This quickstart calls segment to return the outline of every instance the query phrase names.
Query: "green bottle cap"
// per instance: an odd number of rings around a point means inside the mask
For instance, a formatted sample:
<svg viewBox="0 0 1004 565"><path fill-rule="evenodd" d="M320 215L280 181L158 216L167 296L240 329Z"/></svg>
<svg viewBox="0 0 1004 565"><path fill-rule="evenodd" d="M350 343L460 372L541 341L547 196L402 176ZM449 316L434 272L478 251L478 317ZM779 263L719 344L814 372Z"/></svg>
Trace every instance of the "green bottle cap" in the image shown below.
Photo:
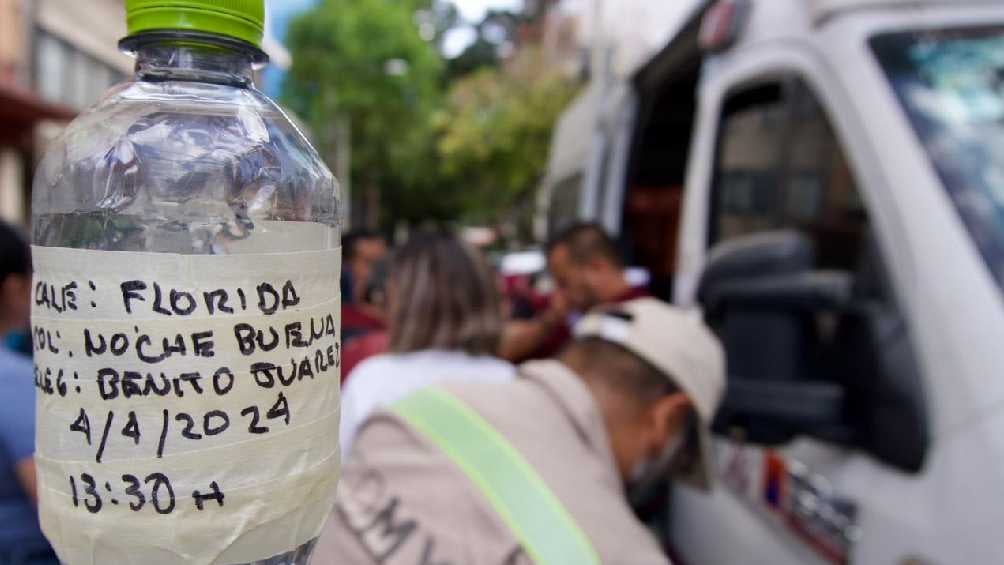
<svg viewBox="0 0 1004 565"><path fill-rule="evenodd" d="M130 36L146 31L161 30L173 30L192 31L223 35L244 41L260 47L263 39L265 11L264 0L125 0L127 30Z"/></svg>

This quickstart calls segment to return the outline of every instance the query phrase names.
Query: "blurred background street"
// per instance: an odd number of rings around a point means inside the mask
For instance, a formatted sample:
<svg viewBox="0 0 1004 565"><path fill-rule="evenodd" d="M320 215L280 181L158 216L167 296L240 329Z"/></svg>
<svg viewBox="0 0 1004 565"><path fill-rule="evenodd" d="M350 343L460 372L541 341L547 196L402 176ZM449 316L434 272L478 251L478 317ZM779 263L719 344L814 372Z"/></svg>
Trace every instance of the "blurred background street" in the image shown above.
<svg viewBox="0 0 1004 565"><path fill-rule="evenodd" d="M366 436L371 416L432 385L458 384L459 397L503 436L545 479L523 483L524 503L546 499L537 489L546 482L586 534L565 523L560 505L523 505L524 516L551 515L571 550L606 563L874 564L1001 563L1004 379L1004 4L999 0L269 0L261 45L271 62L253 71L256 86L281 106L298 128L267 130L248 107L284 118L248 88L258 46L222 30L196 49L159 26L143 30L162 58L146 72L115 46L126 33L124 0L0 0L0 214L6 242L0 288L6 346L28 400L32 331L27 305L43 306L46 290L32 296L28 225L46 207L99 221L85 236L41 242L82 251L236 254L253 239L275 240L268 250L301 251L265 228L321 221L331 267L341 252L340 308L341 441L348 483L363 487L374 472L406 486L375 501L340 499L327 533L297 549L340 559L346 546L379 563L462 562L433 556L434 539L466 543L461 526L488 537L503 531L507 565L528 557L502 526L477 528L489 512L473 490L456 502L479 519L448 521L456 482L435 450L399 444L401 418ZM0 494L20 505L21 523L34 524L33 416L13 412L6 433L21 440L13 462L23 487ZM107 93L109 125L91 119L82 140L59 134ZM207 84L228 95L216 114L198 89ZM143 225L120 238L113 221L132 214ZM32 178L47 150L56 165L43 167L32 211ZM244 51L229 75L220 53ZM320 155L339 181L340 209ZM127 101L141 107L134 116L114 113ZM83 204L73 204L66 186L79 188ZM447 498L426 496L440 482ZM415 467L433 471L411 483ZM540 413L523 414L527 398ZM228 221L205 220L217 209Z"/></svg>
<svg viewBox="0 0 1004 565"><path fill-rule="evenodd" d="M604 2L593 0L411 0L395 2L360 0L325 2L291 0L269 2L265 48L272 62L260 72L259 87L281 103L305 129L343 184L349 227L376 229L391 235L434 222L473 228L468 235L502 248L523 246L532 241L538 190L546 173L553 126L568 103L584 91L580 113L594 109L602 90L627 76L670 37L677 24L693 7L693 2ZM22 225L28 216L32 168L65 123L131 74L132 60L114 47L125 32L121 0L1 0L0 11L0 217ZM564 151L555 159L572 159L568 152L583 151L590 134L582 130L578 147Z"/></svg>

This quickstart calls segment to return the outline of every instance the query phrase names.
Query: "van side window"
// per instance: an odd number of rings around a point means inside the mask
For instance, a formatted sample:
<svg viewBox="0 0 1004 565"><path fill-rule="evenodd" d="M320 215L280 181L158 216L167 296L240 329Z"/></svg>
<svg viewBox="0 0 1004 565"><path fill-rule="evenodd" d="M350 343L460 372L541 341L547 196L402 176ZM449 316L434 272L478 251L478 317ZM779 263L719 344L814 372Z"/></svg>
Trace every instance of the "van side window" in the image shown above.
<svg viewBox="0 0 1004 565"><path fill-rule="evenodd" d="M698 293L708 321L722 339L726 351L729 383L714 429L724 435L741 429L750 442L777 446L800 436L864 450L882 462L909 473L922 469L930 437L922 381L908 326L899 305L842 146L817 98L800 79L791 78L737 92L726 100L720 125L709 225L711 244L744 238L734 245L718 247L706 267ZM770 237L745 238L766 231L776 232Z"/></svg>
<svg viewBox="0 0 1004 565"><path fill-rule="evenodd" d="M798 229L810 237L816 248L819 268L853 270L857 263L867 227L867 217L845 157L828 119L815 96L800 79L792 78L781 82L763 85L733 94L726 102L722 116L714 182L710 245L758 232L782 229Z"/></svg>

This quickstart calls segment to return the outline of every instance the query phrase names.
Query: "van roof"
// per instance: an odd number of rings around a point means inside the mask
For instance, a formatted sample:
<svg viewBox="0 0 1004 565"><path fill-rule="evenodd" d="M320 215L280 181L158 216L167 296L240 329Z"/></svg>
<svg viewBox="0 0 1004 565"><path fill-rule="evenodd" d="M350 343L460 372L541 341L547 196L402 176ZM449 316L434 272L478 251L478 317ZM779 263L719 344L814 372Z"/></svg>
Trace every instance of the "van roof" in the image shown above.
<svg viewBox="0 0 1004 565"><path fill-rule="evenodd" d="M999 5L1003 0L749 0L751 5L749 19L734 49L763 42L771 39L797 37L815 33L814 29L842 15L863 12L870 10L904 10L937 7L971 7ZM699 34L705 14L716 5L716 0L694 0L692 14L663 48L635 71L630 78L639 89L657 88L687 61L700 61L707 55L699 46Z"/></svg>
<svg viewBox="0 0 1004 565"><path fill-rule="evenodd" d="M808 0L811 17L817 23L838 14L850 11L872 8L879 8L922 7L938 5L952 5L956 6L966 4L972 5L996 3L1000 0Z"/></svg>

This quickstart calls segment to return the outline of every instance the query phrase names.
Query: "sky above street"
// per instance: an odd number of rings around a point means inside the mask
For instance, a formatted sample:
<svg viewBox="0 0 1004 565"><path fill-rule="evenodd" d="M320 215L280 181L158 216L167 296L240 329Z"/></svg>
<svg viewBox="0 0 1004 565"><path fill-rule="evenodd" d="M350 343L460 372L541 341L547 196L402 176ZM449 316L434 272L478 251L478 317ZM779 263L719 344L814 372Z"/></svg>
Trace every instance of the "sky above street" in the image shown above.
<svg viewBox="0 0 1004 565"><path fill-rule="evenodd" d="M486 10L493 8L498 9L517 9L522 7L522 0L453 0L455 4L465 19L471 22L476 22L482 18Z"/></svg>
<svg viewBox="0 0 1004 565"><path fill-rule="evenodd" d="M521 8L523 4L523 0L453 0L465 21L475 23L481 20L488 9L508 9L513 10ZM443 46L444 56L453 57L458 55L469 45L473 42L476 37L474 30L468 26L453 30L445 35Z"/></svg>

